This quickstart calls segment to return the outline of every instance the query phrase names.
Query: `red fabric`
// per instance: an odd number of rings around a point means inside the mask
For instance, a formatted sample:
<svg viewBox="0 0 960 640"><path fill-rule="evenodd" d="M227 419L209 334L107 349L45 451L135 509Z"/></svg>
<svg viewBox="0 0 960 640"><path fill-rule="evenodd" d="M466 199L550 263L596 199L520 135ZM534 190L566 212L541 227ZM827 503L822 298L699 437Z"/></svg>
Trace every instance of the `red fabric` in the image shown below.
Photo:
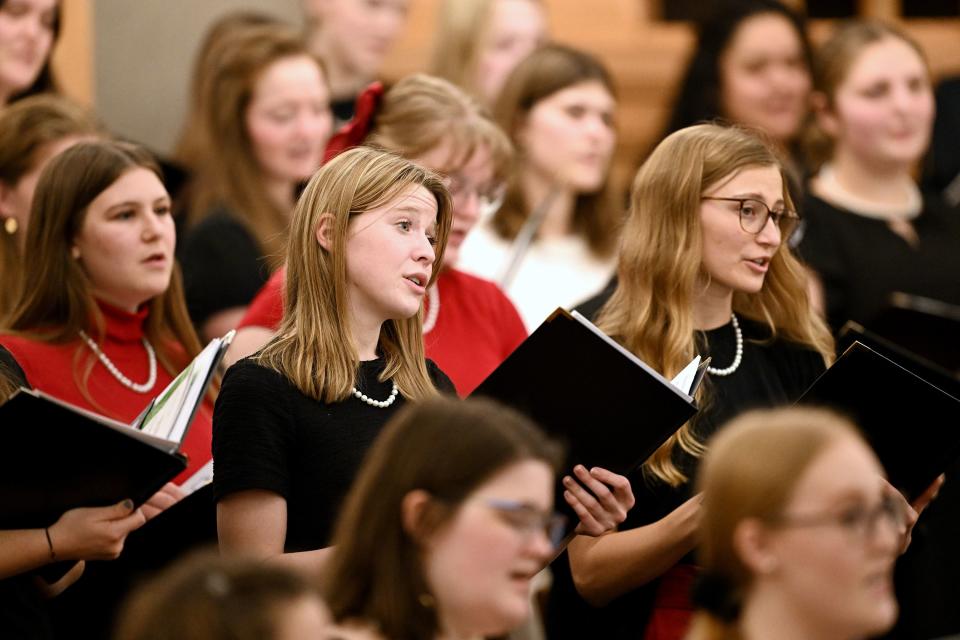
<svg viewBox="0 0 960 640"><path fill-rule="evenodd" d="M442 271L437 281L440 303L440 310L435 327L424 336L426 356L437 364L451 379L460 395L465 396L474 390L528 335L517 310L502 291L493 283L453 269ZM282 318L283 269L279 269L270 279L253 300L239 326L258 326L276 329Z"/></svg>
<svg viewBox="0 0 960 640"><path fill-rule="evenodd" d="M243 328L249 326L264 327L276 330L279 326L283 316L283 290L285 278L285 267L277 268L269 279L256 295L249 305L237 328Z"/></svg>
<svg viewBox="0 0 960 640"><path fill-rule="evenodd" d="M87 382L88 391L95 404L85 397L79 385L80 373L84 372L91 350L80 338L65 344L51 344L8 335L0 335L0 344L11 353L23 370L29 383L35 388L69 403L123 422L132 422L142 411L150 400L167 386L173 378L158 361L156 385L146 394L136 393L119 383L96 357ZM149 371L147 355L141 341L143 326L148 311L146 307L134 314L100 303L106 323L106 336L100 345L106 355L126 377L138 383L147 381ZM188 458L188 468L174 479L177 484L184 481L211 459L212 409L209 402L205 402L199 409L182 445L182 451Z"/></svg>
<svg viewBox="0 0 960 640"><path fill-rule="evenodd" d="M690 596L696 576L700 572L697 567L687 564L680 564L675 566L662 576L658 584L652 613L644 634L644 640L681 640L686 636L694 611Z"/></svg>
<svg viewBox="0 0 960 640"><path fill-rule="evenodd" d="M357 98L355 106L354 117L340 128L328 141L323 161L325 163L343 151L362 144L372 128L375 115L378 110L385 90L382 82L372 82Z"/></svg>

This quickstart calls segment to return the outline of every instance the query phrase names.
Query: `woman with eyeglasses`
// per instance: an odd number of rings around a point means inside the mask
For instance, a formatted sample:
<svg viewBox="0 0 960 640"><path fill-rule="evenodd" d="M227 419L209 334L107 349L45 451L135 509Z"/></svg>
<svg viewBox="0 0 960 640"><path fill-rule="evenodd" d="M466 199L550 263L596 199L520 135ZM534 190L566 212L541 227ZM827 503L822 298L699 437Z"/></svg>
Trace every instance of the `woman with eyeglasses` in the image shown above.
<svg viewBox="0 0 960 640"><path fill-rule="evenodd" d="M702 571L694 596L698 608L688 640L761 639L790 639L856 640L876 636L890 629L897 617L897 604L893 591L893 568L908 523L901 499L891 493L878 460L850 422L828 411L805 408L754 412L736 419L713 441L701 467L697 482L703 496L698 558Z"/></svg>
<svg viewBox="0 0 960 640"><path fill-rule="evenodd" d="M700 514L700 498L692 495L690 481L711 437L725 420L748 408L791 404L823 370L834 354L832 337L807 300L804 270L785 243L798 221L788 189L783 165L772 146L746 130L707 124L685 128L665 138L636 175L619 259L617 287L600 312L597 326L666 377L674 376L696 354L712 357L708 378L697 399L702 411L653 454L633 481L637 504L619 531L594 540L574 540L569 549L573 585L558 578L551 608L557 614L551 625L558 633L584 623L579 632L602 628L594 637L637 638L646 627L646 639L681 638L691 611L686 595L695 574L692 557ZM602 610L600 615L583 606L580 597Z"/></svg>
<svg viewBox="0 0 960 640"><path fill-rule="evenodd" d="M453 201L454 215L441 274L427 290L423 325L424 343L427 357L435 361L453 381L459 394L466 396L527 337L526 330L514 306L495 284L456 269L461 244L481 217L498 207L512 154L510 142L479 103L447 81L418 73L401 80L380 98L374 90L365 95L369 106L354 123L350 136L358 143L365 140L396 152L444 176ZM282 316L281 290L284 275L276 273L253 301L228 357L235 360L260 348L272 335Z"/></svg>
<svg viewBox="0 0 960 640"><path fill-rule="evenodd" d="M346 502L334 536L335 550L324 579L325 598L337 623L372 640L403 638L414 640L462 640L503 635L528 617L531 580L553 556L558 532L562 532L562 519L553 514L553 488L561 451L523 416L486 400L434 399L406 409L389 424L371 450Z"/></svg>

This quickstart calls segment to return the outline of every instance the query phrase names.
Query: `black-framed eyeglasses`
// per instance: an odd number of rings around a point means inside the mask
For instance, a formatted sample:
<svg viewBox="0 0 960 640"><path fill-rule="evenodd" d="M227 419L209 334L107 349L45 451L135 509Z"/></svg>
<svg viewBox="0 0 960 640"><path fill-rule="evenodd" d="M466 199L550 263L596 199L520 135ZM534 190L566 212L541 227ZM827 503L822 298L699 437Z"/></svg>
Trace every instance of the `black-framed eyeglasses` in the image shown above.
<svg viewBox="0 0 960 640"><path fill-rule="evenodd" d="M799 224L800 217L797 212L785 208L772 210L764 202L750 198L713 197L705 197L701 200L725 201L739 203L739 218L741 228L748 233L759 234L765 227L768 219L772 218L781 235L781 242L786 241Z"/></svg>
<svg viewBox="0 0 960 640"><path fill-rule="evenodd" d="M872 508L861 505L853 506L837 513L805 516L782 516L773 523L777 527L802 527L837 526L847 531L852 536L865 543L876 538L878 523L882 520L899 535L906 524L906 514L902 501L890 496L884 496L880 502Z"/></svg>
<svg viewBox="0 0 960 640"><path fill-rule="evenodd" d="M557 512L544 512L526 503L514 500L502 499L489 499L484 502L502 518L504 522L527 538L538 532L543 532L554 548L558 547L563 540L566 528L567 519L564 515Z"/></svg>

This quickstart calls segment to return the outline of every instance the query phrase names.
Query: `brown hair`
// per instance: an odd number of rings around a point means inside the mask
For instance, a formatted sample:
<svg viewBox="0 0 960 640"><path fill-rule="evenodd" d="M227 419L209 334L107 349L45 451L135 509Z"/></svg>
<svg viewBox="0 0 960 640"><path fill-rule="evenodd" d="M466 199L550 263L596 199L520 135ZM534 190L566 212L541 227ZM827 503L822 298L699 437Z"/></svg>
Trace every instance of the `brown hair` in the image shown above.
<svg viewBox="0 0 960 640"><path fill-rule="evenodd" d="M270 565L254 559L224 559L212 550L195 553L177 562L135 591L121 609L113 636L114 640L268 640L279 637L279 628L288 607L305 599L314 599L318 606L322 606L319 593L303 576L289 569Z"/></svg>
<svg viewBox="0 0 960 640"><path fill-rule="evenodd" d="M776 167L783 180L783 199L788 209L793 209L784 168L773 146L754 133L742 128L705 124L679 130L660 143L639 170L633 184L630 211L624 229L618 267L618 286L597 317L598 326L668 378L677 374L698 350L693 311L702 265L701 197L708 189L739 170L750 167ZM772 334L816 349L828 363L833 357L833 340L824 322L811 308L806 291L804 269L785 241L772 259L761 292L754 294L734 293L733 307L738 315L764 324ZM672 461L675 446L697 457L704 451L689 423L685 424L645 463L645 472L675 487L688 479Z"/></svg>
<svg viewBox="0 0 960 640"><path fill-rule="evenodd" d="M550 44L539 48L518 64L506 81L494 108L494 118L510 136L514 137L523 120L537 103L564 89L584 82L599 81L612 95L616 95L614 83L606 68L594 57L582 51L558 44ZM584 237L593 253L599 256L606 256L614 253L622 216L622 208L606 183L598 192L577 194L571 224L574 231ZM515 168L503 204L492 219L493 228L502 238L513 239L520 231L535 203L526 202L519 180L521 171ZM518 145L518 163L522 169L523 149Z"/></svg>
<svg viewBox="0 0 960 640"><path fill-rule="evenodd" d="M0 182L7 188L14 189L23 176L31 172L38 164L50 145L70 136L91 135L103 135L103 130L93 115L85 109L64 98L48 94L25 98L0 111ZM0 223L0 317L9 311L16 297L16 286L20 269L20 253L17 234L5 233ZM21 228L16 233L25 234L27 229Z"/></svg>
<svg viewBox="0 0 960 640"><path fill-rule="evenodd" d="M200 139L203 134L202 120L202 97L205 87L210 81L210 76L220 67L217 58L223 50L223 42L247 27L256 27L280 23L276 18L268 14L250 10L241 10L228 13L213 23L207 30L195 56L190 82L189 108L174 153L174 158L185 166L192 169L197 166L199 157L203 155L203 146Z"/></svg>
<svg viewBox="0 0 960 640"><path fill-rule="evenodd" d="M893 25L876 20L855 20L842 23L815 53L813 69L814 99L820 101L823 109L834 110L837 89L846 79L852 67L866 47L888 39L900 40L912 48L929 69L925 53L918 43L904 31ZM835 141L816 123L816 118L812 118L803 135L803 148L809 168L816 171L833 156Z"/></svg>
<svg viewBox="0 0 960 640"><path fill-rule="evenodd" d="M753 518L773 523L781 516L804 472L819 455L840 438L859 438L855 425L829 410L810 408L787 408L749 412L735 419L716 436L699 472L698 490L703 492L702 517L699 529L698 561L704 572L704 584L715 592L701 598L702 605L711 608L696 614L688 640L732 640L739 637L737 629L737 612L752 581L752 575L733 547L734 532L742 521Z"/></svg>
<svg viewBox="0 0 960 640"><path fill-rule="evenodd" d="M367 143L381 146L401 154L408 158L415 158L432 150L448 139L453 141L452 169L469 161L476 150L485 146L490 149L497 179L505 180L512 158L512 147L507 136L493 120L485 108L461 90L447 81L424 74L413 74L402 79L385 94L371 134L367 139Z"/></svg>
<svg viewBox="0 0 960 640"><path fill-rule="evenodd" d="M330 161L311 178L294 210L288 244L283 319L276 337L255 356L258 362L283 374L306 396L329 403L344 400L355 383L359 362L350 327L345 254L348 226L351 218L382 205L407 188L418 185L430 192L437 202L436 256L430 281L434 282L439 272L452 218L450 197L438 176L393 153L368 147L359 147L344 152ZM378 347L387 361L382 379L394 378L403 397L419 400L437 393L426 370L420 313L410 318L388 320L382 325ZM316 231L322 215L333 215L332 247L328 252L316 240Z"/></svg>
<svg viewBox="0 0 960 640"><path fill-rule="evenodd" d="M299 33L279 23L247 27L225 36L208 53L209 68L200 73L208 79L200 85L196 126L191 133L196 138L192 151L195 155L195 179L191 187L190 221L194 224L218 206L224 206L247 226L267 257L278 264L285 242L290 213L273 202L264 188L262 170L257 162L247 129L246 111L251 101L257 79L266 68L282 59L303 56L320 63L308 51Z"/></svg>
<svg viewBox="0 0 960 640"><path fill-rule="evenodd" d="M460 504L475 490L504 468L526 460L541 460L556 471L560 463L560 450L524 416L488 400L437 398L403 408L385 428L372 447L345 502L333 539L333 552L325 578L325 597L337 622L354 619L376 625L384 637L411 640L434 640L439 630L436 608L423 606L421 596L430 595L441 601L444 593L432 594L422 566L423 540L453 518ZM400 510L406 494L419 489L436 498L424 518L422 530L413 533L404 527Z"/></svg>
<svg viewBox="0 0 960 640"><path fill-rule="evenodd" d="M147 151L132 144L104 141L77 144L54 158L41 174L31 210L31 221L27 233L25 251L31 262L30 271L21 273L20 295L3 325L12 333L42 342L61 343L76 340L79 331L84 330L96 339L102 339L105 329L103 316L92 294L89 281L81 265L71 257L71 247L83 224L89 204L126 172L136 168L146 168L161 177L159 168ZM149 314L144 327L145 338L156 348L157 359L168 372L175 376L201 349L188 315L183 296L179 267L175 267L166 291L147 302ZM88 355L86 367L74 367L73 374L81 391L86 392L86 382L96 358L88 349L78 345L75 363L85 351Z"/></svg>

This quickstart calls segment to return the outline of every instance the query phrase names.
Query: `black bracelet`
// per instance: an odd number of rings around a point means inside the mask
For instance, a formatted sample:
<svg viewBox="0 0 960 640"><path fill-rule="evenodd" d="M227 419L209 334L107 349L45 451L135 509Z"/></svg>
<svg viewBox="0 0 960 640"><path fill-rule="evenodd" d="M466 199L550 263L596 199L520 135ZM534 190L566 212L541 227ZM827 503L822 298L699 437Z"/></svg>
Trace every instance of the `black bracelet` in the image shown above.
<svg viewBox="0 0 960 640"><path fill-rule="evenodd" d="M53 545L51 537L49 531L49 527L45 527L44 530L45 536L48 544L50 555L51 560L54 561L56 560L56 554Z"/></svg>

